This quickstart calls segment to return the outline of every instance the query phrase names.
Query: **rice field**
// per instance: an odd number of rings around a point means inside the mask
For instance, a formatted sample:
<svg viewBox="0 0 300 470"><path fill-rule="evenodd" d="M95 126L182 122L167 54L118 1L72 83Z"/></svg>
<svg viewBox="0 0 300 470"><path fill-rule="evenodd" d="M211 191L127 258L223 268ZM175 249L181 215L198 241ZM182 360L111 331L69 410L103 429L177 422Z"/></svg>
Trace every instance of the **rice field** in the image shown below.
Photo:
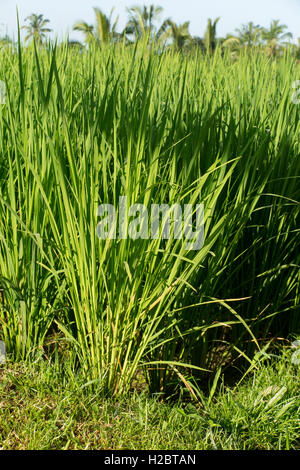
<svg viewBox="0 0 300 470"><path fill-rule="evenodd" d="M0 337L13 361L55 356L61 364L70 363L86 382L111 397L124 396L140 382L146 383L150 393L173 394L184 388L194 397L200 384L216 381L222 369L255 367L255 359L271 341L299 334L299 286L300 106L293 103L293 84L299 77L299 68L288 52L276 60L260 52L242 53L236 62L218 48L213 56L196 53L163 52L144 41L129 46L124 43L80 50L63 45L42 47L31 45L24 48L19 40L19 47L10 46L1 49L0 62L1 78L6 86L6 103L0 106ZM100 204L118 205L119 198L126 196L129 204L143 204L147 209L153 204L203 204L205 239L200 250L187 250L183 239L158 237L154 239L117 238L102 240L97 236L97 209Z"/></svg>

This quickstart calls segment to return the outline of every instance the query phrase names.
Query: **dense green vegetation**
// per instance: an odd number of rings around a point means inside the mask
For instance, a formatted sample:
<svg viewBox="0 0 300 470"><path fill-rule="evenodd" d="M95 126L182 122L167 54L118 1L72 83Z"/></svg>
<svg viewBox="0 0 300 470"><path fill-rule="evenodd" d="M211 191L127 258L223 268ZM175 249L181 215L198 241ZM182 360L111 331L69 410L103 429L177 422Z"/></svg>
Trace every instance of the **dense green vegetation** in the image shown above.
<svg viewBox="0 0 300 470"><path fill-rule="evenodd" d="M197 387L211 379L219 368L239 364L242 369L252 363L253 355L273 338L299 334L299 117L300 107L292 103L292 84L297 78L297 66L288 52L278 61L256 51L241 53L238 62L232 62L230 55L217 50L213 56L199 52L186 55L172 49L162 52L146 39L132 45L121 43L90 46L88 50L75 50L63 45L52 48L35 45L3 48L0 60L7 91L7 103L0 108L0 231L1 337L14 360L23 360L40 352L60 354L62 364L67 359L98 389L111 396L126 395L139 374L143 374L150 392L172 394L185 385L193 396ZM96 233L98 204L103 203L118 205L119 196L127 196L129 203L186 204L205 203L205 244L200 251L186 251L184 240L130 240L99 240Z"/></svg>
<svg viewBox="0 0 300 470"><path fill-rule="evenodd" d="M18 365L8 364L0 372L0 448L5 450L18 449L77 449L100 450L104 449L207 450L284 450L300 448L299 432L300 428L299 409L300 405L299 384L299 370L292 364L290 348L284 347L284 353L263 354L257 362L255 372L236 387L227 389L222 382L219 389L207 396L202 394L200 404L183 401L175 402L161 402L155 397L150 398L143 392L133 392L129 398L116 400L105 399L96 392L84 386L84 380L80 377L75 377L72 371L62 372L61 365L41 362Z"/></svg>
<svg viewBox="0 0 300 470"><path fill-rule="evenodd" d="M95 25L78 20L73 29L83 34L84 44L74 41L55 43L48 39L50 21L41 14L33 14L25 20L26 37L15 44L6 36L0 42L0 340L6 344L7 362L0 365L0 449L300 449L299 342L290 345L300 334L300 236L299 225L300 193L300 123L298 47L292 43L288 28L275 19L267 29L249 22L225 38L217 37L218 19L209 19L203 38L190 36L189 23L177 24L170 18L162 19L162 7L130 7L127 26L120 32L115 10L108 15L95 7ZM128 205L143 204L151 215L151 204L204 206L204 245L196 250L188 249L187 240L174 235L134 239L117 235L114 239L98 239L99 204L112 204L120 217L119 197L127 196Z"/></svg>

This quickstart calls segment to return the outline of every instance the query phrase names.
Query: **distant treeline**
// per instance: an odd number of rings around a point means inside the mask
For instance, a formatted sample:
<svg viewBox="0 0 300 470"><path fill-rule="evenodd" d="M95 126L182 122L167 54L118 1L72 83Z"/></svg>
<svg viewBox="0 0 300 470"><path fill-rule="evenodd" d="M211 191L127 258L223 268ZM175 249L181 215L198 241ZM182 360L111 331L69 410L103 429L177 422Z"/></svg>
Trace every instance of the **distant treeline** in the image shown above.
<svg viewBox="0 0 300 470"><path fill-rule="evenodd" d="M112 42L124 42L131 44L139 40L148 38L149 42L157 42L163 49L170 48L181 51L189 51L195 48L199 48L205 53L213 54L217 47L229 50L233 58L238 56L242 50L264 49L270 57L280 56L287 48L296 58L300 60L300 37L297 44L292 42L293 36L288 30L287 25L281 24L279 20L272 20L268 29L255 24L251 21L234 30L236 32L223 37L217 37L217 26L220 19L219 17L214 20L208 19L204 36L194 36L189 32L190 21L179 24L175 23L171 18L162 19L163 11L162 7L152 5L142 7L138 6L127 8L128 22L122 31L118 30L119 17L115 15L113 8L108 16L98 8L94 8L95 16L95 24L89 24L82 20L77 22L73 27L73 31L79 31L83 34L85 46L89 46L92 43L98 42L100 46ZM49 28L50 20L45 18L42 14L32 14L24 20L26 24L22 27L26 32L25 42L31 42L34 38L37 43L42 44L46 42L48 34L53 31ZM80 41L69 41L70 45L84 47ZM2 43L8 44L12 42L8 36L1 39Z"/></svg>

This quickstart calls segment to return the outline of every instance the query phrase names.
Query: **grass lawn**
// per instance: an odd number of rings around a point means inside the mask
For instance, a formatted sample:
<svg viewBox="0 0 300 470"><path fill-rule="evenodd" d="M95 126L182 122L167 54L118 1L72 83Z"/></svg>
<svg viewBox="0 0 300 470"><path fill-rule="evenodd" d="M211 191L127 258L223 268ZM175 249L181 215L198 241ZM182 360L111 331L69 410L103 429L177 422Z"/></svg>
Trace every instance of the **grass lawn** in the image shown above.
<svg viewBox="0 0 300 470"><path fill-rule="evenodd" d="M127 449L134 450L203 450L218 449L227 450L262 449L266 450L285 449L300 449L300 423L299 366L293 365L291 359L292 351L287 349L273 355L266 355L263 361L259 362L256 370L250 372L238 386L226 387L221 377L215 395L210 397L198 394L199 403L184 399L180 401L162 401L155 397L151 398L143 392L132 391L129 396L116 400L106 398L85 386L80 377L44 361L28 364L24 363L16 364L8 363L0 368L0 447L4 450L86 449L93 450Z"/></svg>

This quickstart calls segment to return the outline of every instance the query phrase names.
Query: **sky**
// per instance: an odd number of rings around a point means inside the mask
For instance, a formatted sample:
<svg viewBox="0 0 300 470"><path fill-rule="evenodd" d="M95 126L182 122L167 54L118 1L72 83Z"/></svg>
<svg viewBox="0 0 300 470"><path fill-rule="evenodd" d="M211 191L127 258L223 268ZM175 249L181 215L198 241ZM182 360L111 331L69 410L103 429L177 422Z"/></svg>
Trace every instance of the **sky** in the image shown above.
<svg viewBox="0 0 300 470"><path fill-rule="evenodd" d="M93 7L98 7L107 14L115 6L115 16L119 16L119 28L120 32L126 23L127 17L126 7L138 5L148 5L153 4L162 6L164 10L161 19L169 17L178 24L190 20L190 33L196 36L203 36L208 18L214 19L220 16L217 32L218 36L224 37L228 33L234 33L235 28L239 27L243 24L251 21L261 26L267 27L273 19L279 19L293 34L295 43L300 35L300 0L183 0L74 0L20 0L16 2L12 0L0 0L0 36L7 34L13 37L17 38L17 31L16 8L18 8L21 26L26 18L32 13L42 14L50 20L50 26L54 31L51 36L57 35L62 40L68 33L71 39L83 40L81 33L71 31L76 21L82 20L94 24L94 16Z"/></svg>

